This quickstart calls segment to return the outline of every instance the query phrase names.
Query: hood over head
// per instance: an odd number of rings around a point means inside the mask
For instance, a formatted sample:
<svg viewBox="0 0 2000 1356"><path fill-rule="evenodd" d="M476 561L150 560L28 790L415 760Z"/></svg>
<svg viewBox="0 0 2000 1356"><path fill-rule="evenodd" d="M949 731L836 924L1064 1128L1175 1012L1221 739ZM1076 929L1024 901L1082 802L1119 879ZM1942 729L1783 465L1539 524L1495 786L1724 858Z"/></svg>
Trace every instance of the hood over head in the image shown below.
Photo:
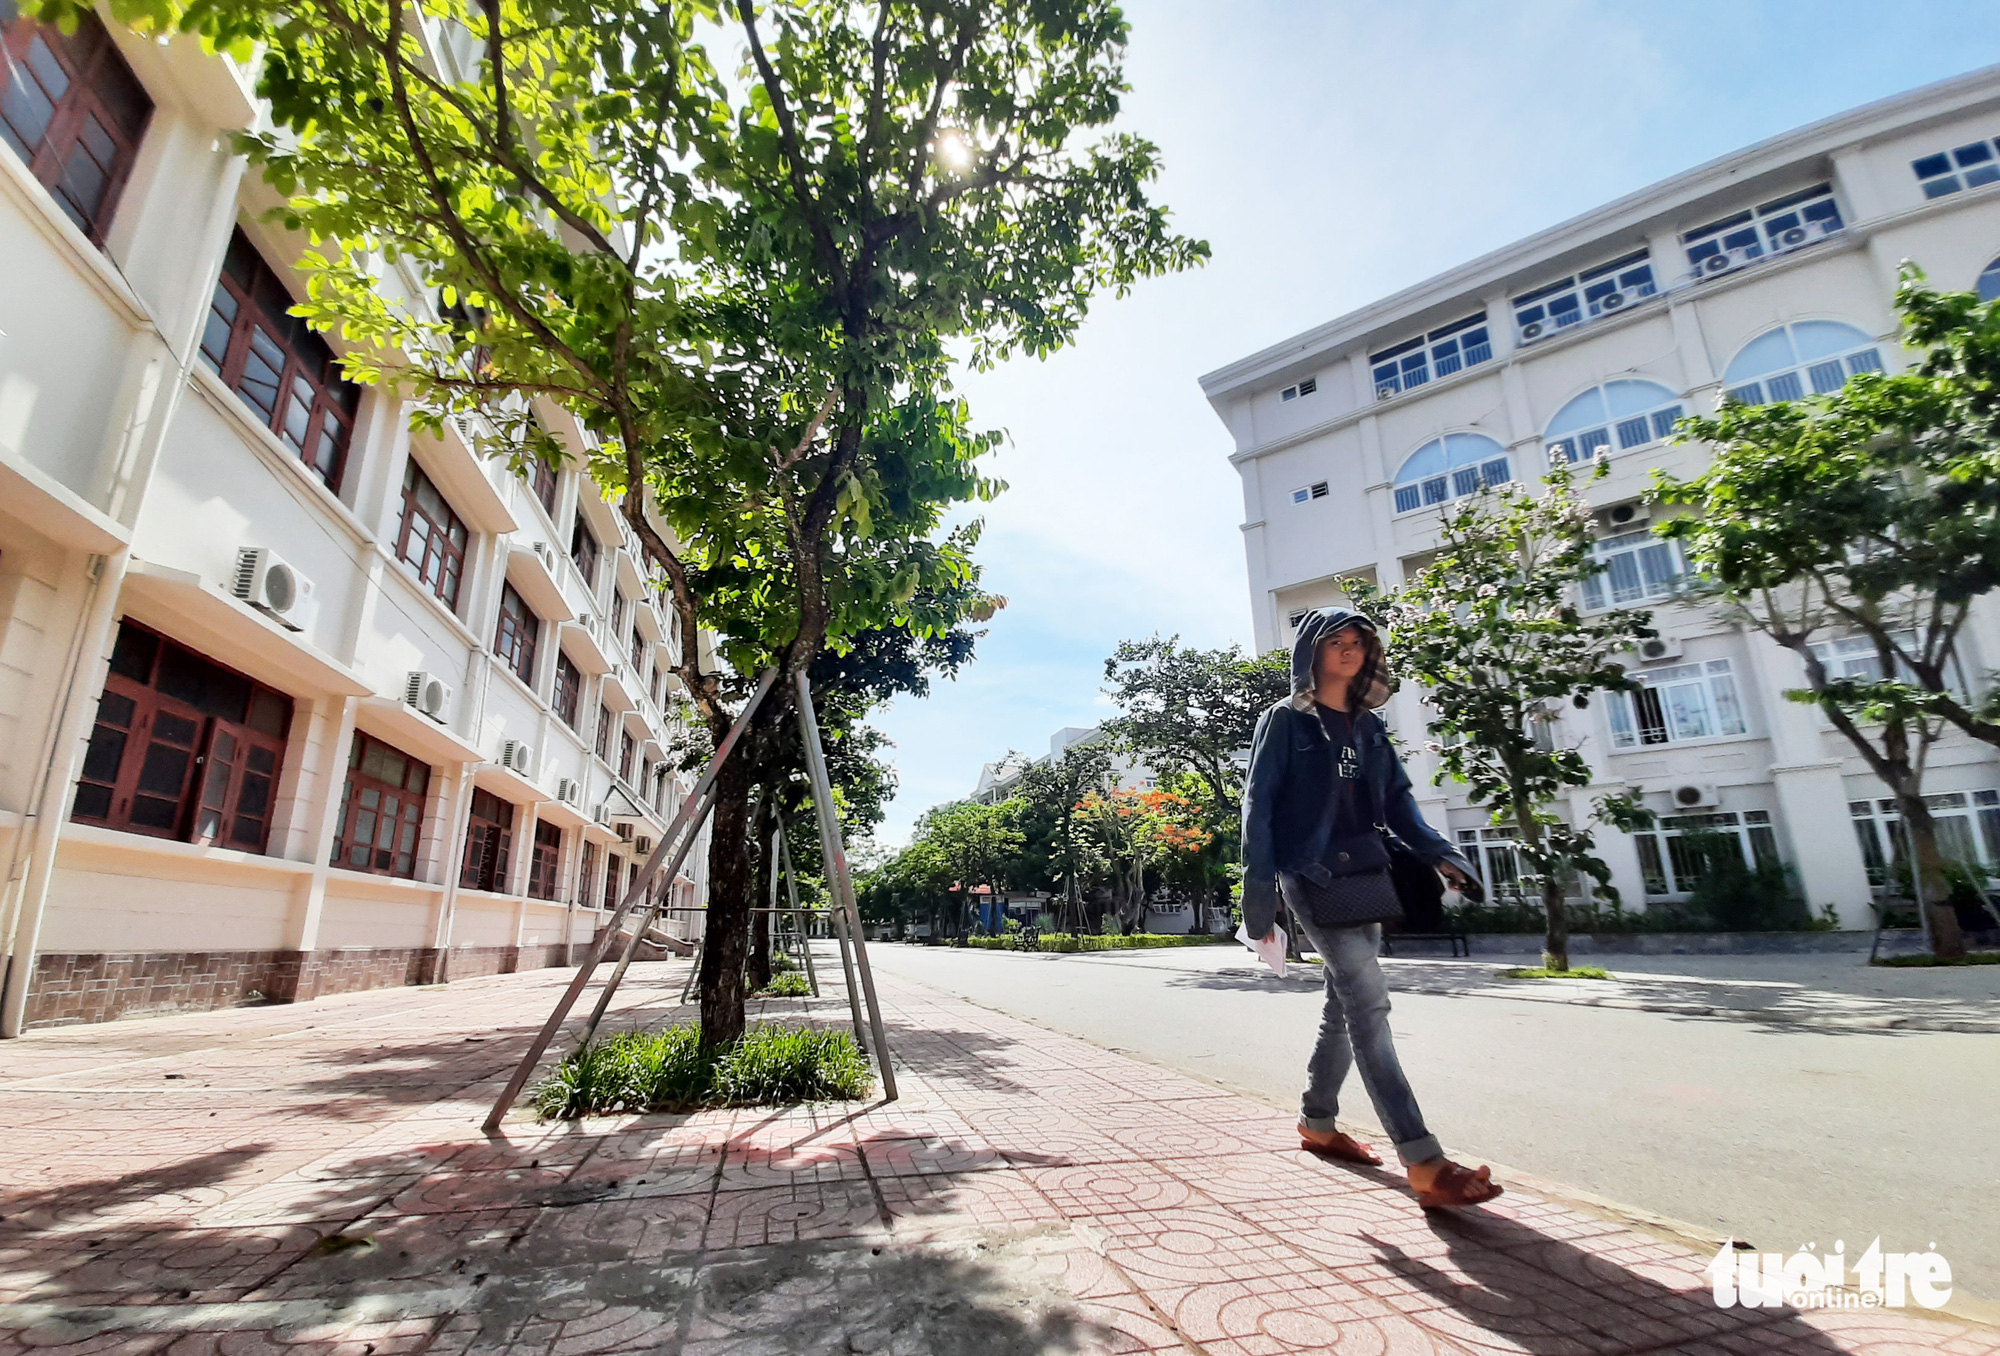
<svg viewBox="0 0 2000 1356"><path fill-rule="evenodd" d="M1303 712L1311 712L1315 698L1314 662L1321 641L1350 626L1359 629L1371 643L1370 658L1356 678L1354 685L1359 708L1373 710L1384 705L1396 687L1386 671L1377 625L1370 617L1339 606L1329 606L1308 613L1299 623L1291 658L1292 707Z"/></svg>

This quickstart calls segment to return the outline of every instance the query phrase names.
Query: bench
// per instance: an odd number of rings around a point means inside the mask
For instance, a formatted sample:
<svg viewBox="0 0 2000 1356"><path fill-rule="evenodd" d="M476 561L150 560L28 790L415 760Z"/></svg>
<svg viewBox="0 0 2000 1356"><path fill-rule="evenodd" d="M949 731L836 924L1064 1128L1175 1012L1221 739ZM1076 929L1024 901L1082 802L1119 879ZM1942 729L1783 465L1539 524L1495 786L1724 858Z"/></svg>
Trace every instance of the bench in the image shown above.
<svg viewBox="0 0 2000 1356"><path fill-rule="evenodd" d="M1394 956L1393 941L1446 941L1451 945L1453 958L1463 957L1470 958L1469 934L1460 931L1426 932L1400 932L1392 933L1385 929L1382 941L1383 954Z"/></svg>

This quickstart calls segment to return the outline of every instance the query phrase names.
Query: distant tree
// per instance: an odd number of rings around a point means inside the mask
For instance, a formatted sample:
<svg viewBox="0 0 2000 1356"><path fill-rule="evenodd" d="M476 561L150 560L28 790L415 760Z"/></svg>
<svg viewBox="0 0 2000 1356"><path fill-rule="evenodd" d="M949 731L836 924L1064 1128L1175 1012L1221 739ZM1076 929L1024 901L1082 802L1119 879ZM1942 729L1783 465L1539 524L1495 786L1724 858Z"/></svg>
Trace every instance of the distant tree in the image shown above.
<svg viewBox="0 0 2000 1356"><path fill-rule="evenodd" d="M1087 931L1085 897L1090 886L1103 875L1106 863L1079 808L1087 796L1108 794L1113 785L1111 752L1100 742L1068 745L1057 757L1025 766L1015 794L1022 803L1017 822L1024 835L1023 868L1045 888L1061 897L1059 925Z"/></svg>
<svg viewBox="0 0 2000 1356"><path fill-rule="evenodd" d="M1025 838L1014 822L1016 802L991 805L962 802L932 809L918 820L914 837L934 854L948 880L954 912L951 929L961 936L970 928L967 912L975 887L985 886L996 895L1003 890Z"/></svg>
<svg viewBox="0 0 2000 1356"><path fill-rule="evenodd" d="M1785 695L1818 707L1895 796L1929 917L1933 948L1940 957L1963 953L1948 871L1921 783L1928 752L1947 726L2000 746L2000 709L1966 692L1959 647L1975 601L2000 583L2000 308L1969 293L1937 293L1906 263L1896 295L1908 343L1922 355L1904 374L1860 373L1832 393L1753 406L1728 403L1713 417L1686 420L1681 436L1715 448L1706 471L1686 481L1656 473L1656 498L1698 510L1659 529L1682 542L1712 607L1799 655L1807 686Z"/></svg>
<svg viewBox="0 0 2000 1356"><path fill-rule="evenodd" d="M1224 862L1233 856L1240 816L1241 776L1236 760L1247 748L1262 710L1290 694L1289 655L1279 650L1263 657L1246 656L1237 646L1208 650L1181 646L1178 636L1151 639L1121 642L1104 665L1109 694L1121 712L1102 726L1108 738L1164 779L1179 775L1192 781L1185 789L1196 804L1216 850L1199 857L1204 876L1197 889L1197 930L1206 929L1209 904L1227 890Z"/></svg>
<svg viewBox="0 0 2000 1356"><path fill-rule="evenodd" d="M1398 590L1388 593L1357 579L1347 586L1358 607L1386 623L1389 658L1396 672L1420 683L1442 775L1464 783L1471 803L1489 810L1494 824L1514 827L1526 887L1539 889L1546 917L1545 964L1555 970L1568 969L1565 878L1585 874L1615 901L1609 869L1594 853L1593 832L1559 817L1551 807L1569 791L1592 783L1592 772L1578 749L1555 742L1555 716L1565 704L1583 709L1597 692L1633 689L1618 658L1652 635L1649 612L1625 609L1585 614L1577 604L1581 582L1603 569L1590 555L1589 515L1566 466L1547 474L1547 492L1537 497L1514 483L1469 498L1445 510L1436 555ZM1627 830L1646 817L1634 798L1601 797L1597 819Z"/></svg>

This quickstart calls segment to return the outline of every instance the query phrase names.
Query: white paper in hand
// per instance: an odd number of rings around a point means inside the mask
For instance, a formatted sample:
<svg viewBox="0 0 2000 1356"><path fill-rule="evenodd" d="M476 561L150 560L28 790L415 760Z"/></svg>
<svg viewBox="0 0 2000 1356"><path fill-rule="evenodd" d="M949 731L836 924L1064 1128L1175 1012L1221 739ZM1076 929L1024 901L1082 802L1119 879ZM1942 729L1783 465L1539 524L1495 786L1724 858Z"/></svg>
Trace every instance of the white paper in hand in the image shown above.
<svg viewBox="0 0 2000 1356"><path fill-rule="evenodd" d="M1240 924L1235 938L1247 946L1281 979L1286 975L1287 934L1281 926L1274 926L1270 938L1260 941L1250 937Z"/></svg>

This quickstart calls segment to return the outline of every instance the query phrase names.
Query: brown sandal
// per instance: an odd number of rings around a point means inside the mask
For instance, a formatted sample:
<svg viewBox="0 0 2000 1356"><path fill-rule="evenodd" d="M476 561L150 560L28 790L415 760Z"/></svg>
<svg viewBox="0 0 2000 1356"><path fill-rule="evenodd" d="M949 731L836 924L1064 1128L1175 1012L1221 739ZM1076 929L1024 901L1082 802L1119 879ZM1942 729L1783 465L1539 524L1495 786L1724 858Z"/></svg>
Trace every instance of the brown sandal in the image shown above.
<svg viewBox="0 0 2000 1356"><path fill-rule="evenodd" d="M1503 1187L1491 1181L1491 1168L1483 1165L1476 1169L1469 1169L1445 1159L1427 1186L1418 1186L1412 1174L1412 1187L1421 1206L1426 1209L1478 1205L1503 1195Z"/></svg>
<svg viewBox="0 0 2000 1356"><path fill-rule="evenodd" d="M1325 1158L1370 1166L1381 1166L1382 1160L1372 1149L1342 1132L1334 1131L1326 1132L1314 1131L1301 1124L1298 1128L1302 1149Z"/></svg>

